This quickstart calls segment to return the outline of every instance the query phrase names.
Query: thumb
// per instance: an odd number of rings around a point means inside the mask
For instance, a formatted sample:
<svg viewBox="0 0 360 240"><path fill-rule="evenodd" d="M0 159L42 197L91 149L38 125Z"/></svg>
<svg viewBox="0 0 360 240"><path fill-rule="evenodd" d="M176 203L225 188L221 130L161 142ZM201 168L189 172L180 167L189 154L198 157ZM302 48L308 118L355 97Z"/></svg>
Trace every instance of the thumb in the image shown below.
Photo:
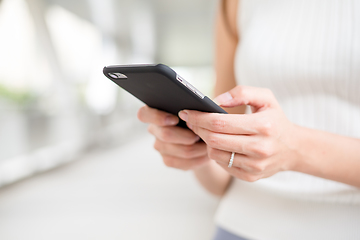
<svg viewBox="0 0 360 240"><path fill-rule="evenodd" d="M257 111L259 111L267 108L278 107L278 104L273 94L269 89L253 87L249 86L236 86L236 87L227 92L220 95L213 100L222 107L229 107L229 108L238 106L243 105L249 105Z"/></svg>

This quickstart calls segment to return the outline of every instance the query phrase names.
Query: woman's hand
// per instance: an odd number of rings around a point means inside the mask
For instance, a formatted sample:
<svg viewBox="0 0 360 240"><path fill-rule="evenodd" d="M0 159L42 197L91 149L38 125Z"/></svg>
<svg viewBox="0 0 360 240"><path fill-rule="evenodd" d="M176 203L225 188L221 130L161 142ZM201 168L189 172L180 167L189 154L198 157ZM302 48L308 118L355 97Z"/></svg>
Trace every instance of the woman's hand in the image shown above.
<svg viewBox="0 0 360 240"><path fill-rule="evenodd" d="M238 86L232 90L217 97L215 101L223 107L234 107L242 105L249 105L252 109L252 114L226 114L206 113L195 111L186 110L179 113L180 118L187 122L188 126L207 143L209 157L214 160L227 171L232 175L240 179L251 182L271 176L280 171L291 170L296 165L297 155L294 138L294 133L296 126L289 121L282 111L274 96L270 90L252 87ZM236 152L232 167L228 168L230 157L232 152Z"/></svg>
<svg viewBox="0 0 360 240"><path fill-rule="evenodd" d="M200 138L190 130L179 127L176 126L179 121L178 117L162 111L145 106L138 110L138 116L139 120L146 123L150 123L148 130L156 138L154 147L161 155L166 166L184 170L194 169L208 163L210 159L208 158L206 144L203 142L198 142Z"/></svg>

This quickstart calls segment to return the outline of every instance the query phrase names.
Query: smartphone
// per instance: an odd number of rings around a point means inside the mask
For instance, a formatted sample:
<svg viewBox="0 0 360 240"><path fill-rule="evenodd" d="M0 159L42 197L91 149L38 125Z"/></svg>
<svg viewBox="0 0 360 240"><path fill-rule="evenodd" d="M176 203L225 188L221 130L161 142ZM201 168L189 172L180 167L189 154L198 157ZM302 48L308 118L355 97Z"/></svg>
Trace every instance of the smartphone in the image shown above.
<svg viewBox="0 0 360 240"><path fill-rule="evenodd" d="M219 106L189 83L168 66L161 64L155 65L114 65L104 67L103 72L105 76L122 88L137 98L150 107L158 109L172 114L177 116L178 112L185 109L192 110L196 110L206 112L222 113L226 114L226 111ZM177 126L186 127L186 123L181 120Z"/></svg>

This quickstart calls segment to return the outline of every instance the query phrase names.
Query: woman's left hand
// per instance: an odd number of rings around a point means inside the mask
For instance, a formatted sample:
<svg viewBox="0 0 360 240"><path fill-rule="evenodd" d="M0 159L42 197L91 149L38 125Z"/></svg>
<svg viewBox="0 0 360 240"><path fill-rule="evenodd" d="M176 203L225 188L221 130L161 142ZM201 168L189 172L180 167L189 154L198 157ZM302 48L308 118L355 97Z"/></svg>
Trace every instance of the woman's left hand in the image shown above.
<svg viewBox="0 0 360 240"><path fill-rule="evenodd" d="M243 86L238 86L228 92L218 96L215 100L220 106L227 107L234 107L242 105L249 105L252 109L252 114L227 114L207 113L189 110L184 110L179 113L180 118L187 122L188 126L207 143L209 157L214 160L233 176L240 179L251 182L274 175L280 171L293 170L295 167L299 158L296 143L296 134L297 126L290 122L286 117L271 91L267 89ZM228 166L230 158L232 152L236 152L231 169Z"/></svg>

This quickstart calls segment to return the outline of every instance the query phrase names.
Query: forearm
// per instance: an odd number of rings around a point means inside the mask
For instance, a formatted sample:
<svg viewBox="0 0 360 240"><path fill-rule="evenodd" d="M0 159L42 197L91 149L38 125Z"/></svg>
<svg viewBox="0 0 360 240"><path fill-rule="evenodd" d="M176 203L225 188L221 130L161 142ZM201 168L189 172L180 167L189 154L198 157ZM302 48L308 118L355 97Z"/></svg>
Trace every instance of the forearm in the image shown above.
<svg viewBox="0 0 360 240"><path fill-rule="evenodd" d="M360 188L360 139L351 138L317 130L296 126L295 134L297 138L296 143L296 153L298 160L294 166L293 170L320 177L355 186Z"/></svg>
<svg viewBox="0 0 360 240"><path fill-rule="evenodd" d="M211 193L215 195L222 196L226 191L231 181L231 176L214 161L211 160L206 164L193 170L195 175L197 179L203 187Z"/></svg>

